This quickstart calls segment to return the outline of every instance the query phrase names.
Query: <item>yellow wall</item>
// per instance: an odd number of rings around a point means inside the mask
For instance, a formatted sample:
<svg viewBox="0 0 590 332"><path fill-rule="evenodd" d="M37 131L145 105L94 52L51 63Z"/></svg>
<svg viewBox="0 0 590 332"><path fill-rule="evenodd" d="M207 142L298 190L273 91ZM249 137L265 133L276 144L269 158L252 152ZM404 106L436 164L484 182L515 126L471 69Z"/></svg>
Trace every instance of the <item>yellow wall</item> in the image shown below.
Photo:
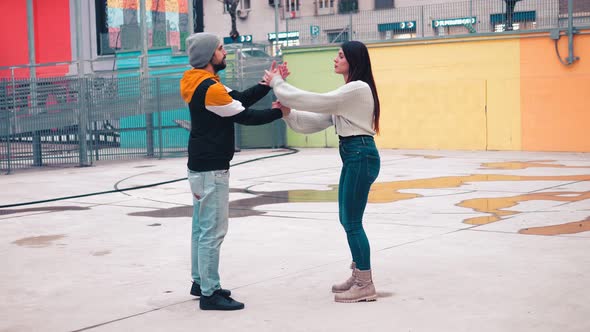
<svg viewBox="0 0 590 332"><path fill-rule="evenodd" d="M513 150L520 149L519 54L518 40L504 41L484 41L407 45L401 46L389 45L370 48L374 72L382 104L382 116L383 130L377 140L380 147L389 148L464 149L492 149Z"/></svg>
<svg viewBox="0 0 590 332"><path fill-rule="evenodd" d="M576 54L583 59L568 68L558 62L553 43L547 33L503 37L499 35L485 37L373 44L368 45L381 104L381 134L376 137L379 148L569 151L590 151L590 108L583 99L590 89L590 35L577 35L575 41ZM342 84L341 78L332 72L332 61L338 48L288 49L285 56L293 73L292 83L299 87L321 92L330 90ZM286 143L293 146L310 146L308 137L290 132ZM319 146L335 146L335 137L331 128L328 132L319 134L318 141L330 143ZM563 36L560 48L564 58L567 54L567 39Z"/></svg>

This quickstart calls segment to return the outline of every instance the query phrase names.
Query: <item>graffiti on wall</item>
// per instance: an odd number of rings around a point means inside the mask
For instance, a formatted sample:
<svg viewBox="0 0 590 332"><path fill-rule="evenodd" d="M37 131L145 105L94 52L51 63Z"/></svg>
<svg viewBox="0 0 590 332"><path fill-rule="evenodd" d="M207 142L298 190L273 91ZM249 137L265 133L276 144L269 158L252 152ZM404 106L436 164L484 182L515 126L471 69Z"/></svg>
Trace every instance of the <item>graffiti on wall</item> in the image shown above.
<svg viewBox="0 0 590 332"><path fill-rule="evenodd" d="M188 24L188 0L146 0L146 24L148 32L148 44L149 48L155 48L170 47L176 50L183 49L184 45L181 41L185 39L188 34L189 29ZM109 47L115 50L136 50L141 47L140 24L140 15L139 0L104 0L106 5L106 24L108 28L108 43Z"/></svg>

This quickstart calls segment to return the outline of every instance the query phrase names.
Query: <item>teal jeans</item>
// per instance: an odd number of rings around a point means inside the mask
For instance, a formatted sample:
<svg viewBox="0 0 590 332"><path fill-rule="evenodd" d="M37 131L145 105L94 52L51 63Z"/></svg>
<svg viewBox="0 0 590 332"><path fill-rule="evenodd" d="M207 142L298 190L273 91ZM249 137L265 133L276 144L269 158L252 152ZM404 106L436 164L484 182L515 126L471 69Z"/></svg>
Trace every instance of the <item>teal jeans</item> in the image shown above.
<svg viewBox="0 0 590 332"><path fill-rule="evenodd" d="M371 270L370 255L370 246L362 223L364 211L366 206L371 185L377 178L380 168L380 157L372 136L353 136L351 137L340 137L339 150L343 166L341 172L338 191L339 215L340 222L346 232L347 238L353 261L359 270Z"/></svg>
<svg viewBox="0 0 590 332"><path fill-rule="evenodd" d="M202 295L210 296L216 290L221 288L220 283L219 268L220 248L228 229L229 201L229 170L221 170L202 172L195 172L188 170L188 178L193 198L193 211L191 245L191 272L193 281L200 284Z"/></svg>

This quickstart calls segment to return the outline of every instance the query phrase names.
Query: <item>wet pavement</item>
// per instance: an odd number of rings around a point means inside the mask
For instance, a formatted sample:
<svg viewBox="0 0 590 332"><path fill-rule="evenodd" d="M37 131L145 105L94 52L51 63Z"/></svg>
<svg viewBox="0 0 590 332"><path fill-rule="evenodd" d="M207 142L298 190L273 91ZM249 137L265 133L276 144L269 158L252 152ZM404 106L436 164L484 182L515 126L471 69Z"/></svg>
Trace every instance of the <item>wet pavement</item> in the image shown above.
<svg viewBox="0 0 590 332"><path fill-rule="evenodd" d="M382 170L371 191L364 222L371 245L374 280L379 296L377 302L352 304L334 303L331 284L346 279L350 262L345 235L338 221L337 192L340 163L337 149L304 149L286 156L286 150L246 150L235 155L230 178L230 230L222 248L221 271L223 287L231 289L236 299L246 303L245 310L234 312L199 311L197 300L190 295L189 246L192 208L184 158L101 163L93 167L26 171L0 176L0 258L0 331L7 331L494 331L590 331L590 290L587 286L590 276L590 154L564 153L381 150Z"/></svg>

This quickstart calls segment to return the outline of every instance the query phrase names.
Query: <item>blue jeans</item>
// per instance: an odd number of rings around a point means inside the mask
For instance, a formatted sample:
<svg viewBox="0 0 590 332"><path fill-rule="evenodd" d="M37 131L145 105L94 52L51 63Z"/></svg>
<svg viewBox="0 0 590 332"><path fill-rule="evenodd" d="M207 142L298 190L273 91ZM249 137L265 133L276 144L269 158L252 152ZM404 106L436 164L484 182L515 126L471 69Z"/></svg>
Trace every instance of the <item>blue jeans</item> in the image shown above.
<svg viewBox="0 0 590 332"><path fill-rule="evenodd" d="M193 281L200 284L202 295L210 296L215 290L220 289L219 265L220 247L228 230L229 200L229 170L222 170L199 172L195 172L188 170L188 179L193 197L193 211L191 245L191 272Z"/></svg>
<svg viewBox="0 0 590 332"><path fill-rule="evenodd" d="M353 261L359 270L367 270L371 269L370 260L370 246L362 224L362 220L371 186L378 176L380 168L380 157L372 136L356 136L354 137L340 137L339 150L343 165L341 172L338 191L339 219L345 230Z"/></svg>

